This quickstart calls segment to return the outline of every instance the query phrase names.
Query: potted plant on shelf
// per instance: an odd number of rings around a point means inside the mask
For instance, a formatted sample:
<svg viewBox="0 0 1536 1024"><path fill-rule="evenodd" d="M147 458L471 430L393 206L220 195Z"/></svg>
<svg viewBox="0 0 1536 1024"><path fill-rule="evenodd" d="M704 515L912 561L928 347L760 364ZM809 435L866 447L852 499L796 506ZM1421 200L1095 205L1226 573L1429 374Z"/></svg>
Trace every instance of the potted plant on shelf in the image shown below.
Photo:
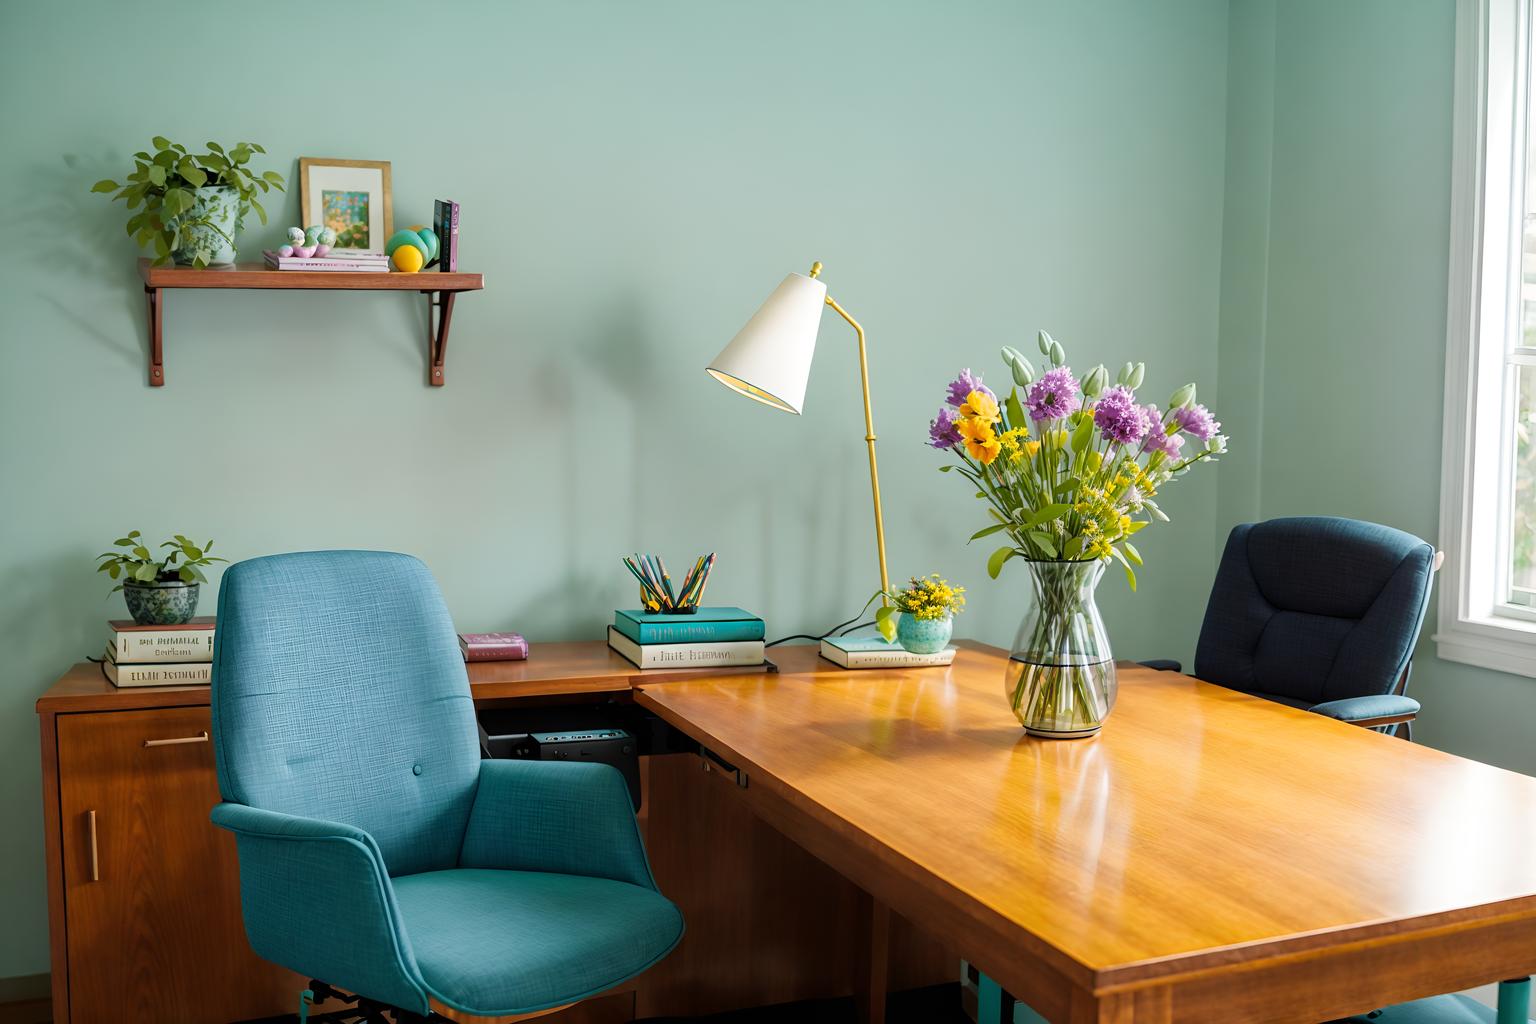
<svg viewBox="0 0 1536 1024"><path fill-rule="evenodd" d="M112 579L121 581L111 592L123 591L128 609L135 622L144 625L174 625L189 621L195 615L199 598L199 585L208 581L200 569L215 562L226 562L224 558L209 555L213 540L199 547L179 533L159 547L173 549L162 558L156 559L142 541L140 531L134 530L114 542L115 546L124 550L100 554L97 572L106 572Z"/></svg>
<svg viewBox="0 0 1536 1024"><path fill-rule="evenodd" d="M1130 538L1154 521L1168 521L1155 499L1161 488L1198 462L1214 461L1228 442L1210 411L1197 403L1194 383L1174 391L1165 413L1135 396L1144 376L1143 364L1125 364L1113 388L1102 364L1078 379L1067 365L1062 346L1041 331L1038 345L1051 367L1037 378L1031 362L1012 347L1001 351L1016 384L1003 402L967 369L949 384L946 404L929 427L929 445L954 455L959 461L939 468L965 476L993 521L971 537L972 541L1001 532L1010 540L988 557L988 573L995 580L1008 560L1021 559L1029 569L1030 599L1006 668L1005 689L1013 713L1029 734L1050 738L1075 738L1096 734L1114 704L1117 678L1108 638L1094 599L1106 563L1119 560L1134 591L1141 556Z"/></svg>
<svg viewBox="0 0 1536 1024"><path fill-rule="evenodd" d="M254 210L264 225L268 219L257 195L284 188L284 179L273 170L256 175L247 166L253 154L266 152L259 144L242 142L227 150L216 142L207 142L208 153L189 153L185 147L158 135L152 139L153 154L142 150L135 154L135 169L120 183L109 178L96 182L92 192L117 194L112 199L125 199L131 213L125 228L141 248L153 246L156 266L174 262L199 268L215 264L232 264L236 258L235 240L248 210Z"/></svg>

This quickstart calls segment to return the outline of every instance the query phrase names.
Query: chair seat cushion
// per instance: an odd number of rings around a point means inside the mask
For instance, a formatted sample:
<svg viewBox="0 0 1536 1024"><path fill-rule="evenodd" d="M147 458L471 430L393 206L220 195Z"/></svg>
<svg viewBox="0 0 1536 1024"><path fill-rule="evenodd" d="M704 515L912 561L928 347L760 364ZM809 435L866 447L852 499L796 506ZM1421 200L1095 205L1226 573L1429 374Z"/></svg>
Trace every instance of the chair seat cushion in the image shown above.
<svg viewBox="0 0 1536 1024"><path fill-rule="evenodd" d="M1314 702L1278 694L1262 692L1254 692L1250 695L1302 710L1309 710L1314 706Z"/></svg>
<svg viewBox="0 0 1536 1024"><path fill-rule="evenodd" d="M393 885L403 924L422 976L434 996L455 1009L486 1016L508 1015L560 1005L602 991L644 970L671 950L683 935L683 919L673 904L654 890L608 879L550 873L459 868L395 877Z"/></svg>
<svg viewBox="0 0 1536 1024"><path fill-rule="evenodd" d="M1467 996L1458 994L1441 996L1390 1006L1375 1015L1361 1015L1347 1019L1350 1024L1494 1024L1497 1015L1493 1009Z"/></svg>

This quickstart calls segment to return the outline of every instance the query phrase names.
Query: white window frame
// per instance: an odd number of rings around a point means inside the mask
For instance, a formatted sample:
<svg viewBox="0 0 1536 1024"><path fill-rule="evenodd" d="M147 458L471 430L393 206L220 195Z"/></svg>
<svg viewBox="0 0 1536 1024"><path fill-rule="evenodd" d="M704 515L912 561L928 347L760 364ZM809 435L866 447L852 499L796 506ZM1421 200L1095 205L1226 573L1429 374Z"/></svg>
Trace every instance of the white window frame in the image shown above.
<svg viewBox="0 0 1536 1024"><path fill-rule="evenodd" d="M1441 545L1447 556L1439 594L1437 654L1444 659L1536 677L1536 618L1531 609L1508 603L1509 535L1514 456L1509 424L1513 391L1505 379L1508 330L1519 326L1522 234L1515 220L1524 211L1528 130L1536 130L1527 108L1533 0L1457 0L1450 265L1442 470Z"/></svg>

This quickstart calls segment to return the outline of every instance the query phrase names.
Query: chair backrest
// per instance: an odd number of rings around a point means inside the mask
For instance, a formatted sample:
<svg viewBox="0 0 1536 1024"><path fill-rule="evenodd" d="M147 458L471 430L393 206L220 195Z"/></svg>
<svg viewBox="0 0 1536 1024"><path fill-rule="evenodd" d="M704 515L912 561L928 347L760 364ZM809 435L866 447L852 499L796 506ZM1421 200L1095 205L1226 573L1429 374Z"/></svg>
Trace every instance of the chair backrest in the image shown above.
<svg viewBox="0 0 1536 1024"><path fill-rule="evenodd" d="M455 865L479 775L478 735L467 675L452 623L434 580L422 562L403 554L359 551L326 551L269 556L234 564L223 574L219 598L212 687L213 736L220 790L225 800L269 810L350 824L372 834L393 876Z"/></svg>
<svg viewBox="0 0 1536 1024"><path fill-rule="evenodd" d="M1335 517L1293 517L1237 526L1230 534L1210 597L1194 661L1196 677L1243 691L1271 694L1307 703L1391 693L1408 664L1428 605L1434 562L1433 546L1413 535L1381 525Z"/></svg>

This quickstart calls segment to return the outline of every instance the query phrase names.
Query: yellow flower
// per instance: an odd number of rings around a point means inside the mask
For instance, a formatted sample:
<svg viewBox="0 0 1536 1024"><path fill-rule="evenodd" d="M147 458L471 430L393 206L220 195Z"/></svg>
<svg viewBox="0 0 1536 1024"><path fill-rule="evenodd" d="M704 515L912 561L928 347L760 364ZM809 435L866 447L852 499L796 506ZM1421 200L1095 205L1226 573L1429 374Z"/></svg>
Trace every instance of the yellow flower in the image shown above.
<svg viewBox="0 0 1536 1024"><path fill-rule="evenodd" d="M959 414L963 417L979 419L989 424L999 421L1000 415L999 406L995 399L987 393L977 390L972 390L967 396L964 402L960 407Z"/></svg>
<svg viewBox="0 0 1536 1024"><path fill-rule="evenodd" d="M975 418L967 418L959 421L958 430L971 457L979 461L984 465L988 465L998 457L1001 446L989 422ZM973 397L978 393L972 392Z"/></svg>
<svg viewBox="0 0 1536 1024"><path fill-rule="evenodd" d="M1011 429L1002 434L999 438L1003 457L1010 463L1018 463L1022 461L1029 446L1033 446L1034 450L1038 450L1038 442L1031 442L1023 440L1027 437L1027 428L1020 427ZM1033 450L1028 454L1033 455Z"/></svg>

